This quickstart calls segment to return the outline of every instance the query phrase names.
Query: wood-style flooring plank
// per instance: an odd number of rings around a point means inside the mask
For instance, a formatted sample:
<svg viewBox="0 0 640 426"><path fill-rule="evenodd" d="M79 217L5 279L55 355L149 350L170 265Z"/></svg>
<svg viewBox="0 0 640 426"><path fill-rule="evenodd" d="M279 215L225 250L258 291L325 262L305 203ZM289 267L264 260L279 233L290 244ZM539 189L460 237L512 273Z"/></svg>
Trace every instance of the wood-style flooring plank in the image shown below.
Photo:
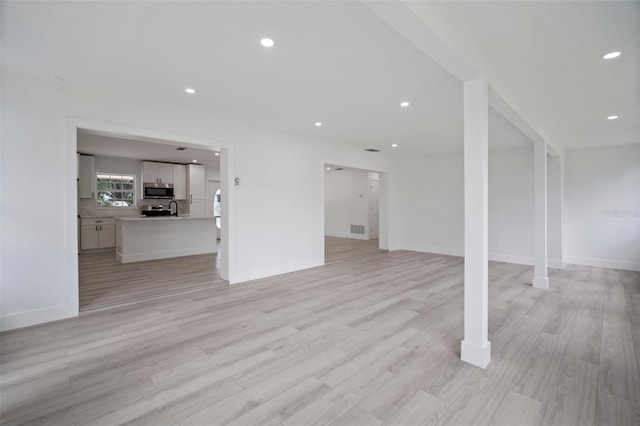
<svg viewBox="0 0 640 426"><path fill-rule="evenodd" d="M544 421L544 425L580 425L595 424L596 400L598 392L598 377L599 371L598 366L584 361L566 356L558 375L557 383L548 400Z"/></svg>
<svg viewBox="0 0 640 426"><path fill-rule="evenodd" d="M638 424L638 374L640 299L640 273L569 265L563 270L550 270L550 290L533 289L531 266L489 262L489 337L492 343L492 362L483 370L461 361L459 351L463 333L463 258L405 251L384 252L371 247L371 242L335 240L326 246L335 250L334 261L324 266L231 286L210 286L103 309L84 310L79 317L0 334L0 424L84 425L89 424L163 425L168 424L333 424L337 425L494 424ZM164 291L172 290L172 279L146 277L139 265L119 276ZM92 297L110 287L98 276L108 272L108 266L85 276L94 280ZM200 270L193 279L204 279ZM131 291L135 297L145 292Z"/></svg>

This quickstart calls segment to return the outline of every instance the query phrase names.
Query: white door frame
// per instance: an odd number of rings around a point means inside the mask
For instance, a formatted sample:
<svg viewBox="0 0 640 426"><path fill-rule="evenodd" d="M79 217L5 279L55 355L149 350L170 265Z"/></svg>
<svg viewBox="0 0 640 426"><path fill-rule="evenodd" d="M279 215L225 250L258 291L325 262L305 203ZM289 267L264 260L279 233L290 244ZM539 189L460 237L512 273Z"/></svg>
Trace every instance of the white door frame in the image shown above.
<svg viewBox="0 0 640 426"><path fill-rule="evenodd" d="M225 218L222 224L220 253L221 259L221 277L233 284L235 276L235 195L233 181L233 177L235 173L235 144L160 131L75 118L67 116L66 137L66 182L67 204L66 209L68 213L66 239L66 250L69 290L70 299L69 306L76 307L75 316L79 314L78 240L77 217L77 181L76 168L77 138L78 130L87 130L100 133L122 135L135 139L156 143L177 143L182 146L207 150L220 150L220 185L225 194L225 202L222 206L222 214Z"/></svg>

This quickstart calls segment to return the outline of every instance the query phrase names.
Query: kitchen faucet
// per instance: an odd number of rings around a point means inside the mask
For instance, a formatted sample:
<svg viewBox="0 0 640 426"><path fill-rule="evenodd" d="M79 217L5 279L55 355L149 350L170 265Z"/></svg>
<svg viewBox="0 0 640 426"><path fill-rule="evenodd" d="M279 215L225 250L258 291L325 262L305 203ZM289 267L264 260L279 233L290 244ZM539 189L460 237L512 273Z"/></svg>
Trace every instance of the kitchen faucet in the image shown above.
<svg viewBox="0 0 640 426"><path fill-rule="evenodd" d="M173 200L169 203L169 209L171 212L171 208L172 204L175 204L175 216L178 217L178 205L177 201Z"/></svg>

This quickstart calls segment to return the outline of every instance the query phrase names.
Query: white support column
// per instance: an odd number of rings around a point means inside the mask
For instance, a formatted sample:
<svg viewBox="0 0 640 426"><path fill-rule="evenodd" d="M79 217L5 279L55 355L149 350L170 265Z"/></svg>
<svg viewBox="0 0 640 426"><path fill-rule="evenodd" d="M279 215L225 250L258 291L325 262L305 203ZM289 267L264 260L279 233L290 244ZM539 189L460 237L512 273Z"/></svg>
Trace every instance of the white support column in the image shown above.
<svg viewBox="0 0 640 426"><path fill-rule="evenodd" d="M545 140L538 140L534 142L534 200L535 204L534 208L535 222L535 259L534 268L533 287L546 289L549 288L549 281L547 275L547 146Z"/></svg>
<svg viewBox="0 0 640 426"><path fill-rule="evenodd" d="M464 167L465 231L464 292L464 339L461 343L461 359L466 362L484 368L488 365L491 359L491 345L488 339L488 166L488 86L485 80L477 79L464 82Z"/></svg>

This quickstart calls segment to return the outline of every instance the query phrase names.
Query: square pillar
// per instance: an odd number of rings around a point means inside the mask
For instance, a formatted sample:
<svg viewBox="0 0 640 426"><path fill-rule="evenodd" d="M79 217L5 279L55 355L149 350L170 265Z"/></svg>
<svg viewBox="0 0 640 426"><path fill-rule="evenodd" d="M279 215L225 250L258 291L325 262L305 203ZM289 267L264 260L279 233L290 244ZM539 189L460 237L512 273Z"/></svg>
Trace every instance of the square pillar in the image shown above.
<svg viewBox="0 0 640 426"><path fill-rule="evenodd" d="M461 343L461 360L485 369L491 358L491 345L488 339L488 135L488 86L485 80L477 79L464 82L464 168L465 250L464 273L464 339Z"/></svg>
<svg viewBox="0 0 640 426"><path fill-rule="evenodd" d="M547 143L543 140L534 141L534 194L535 238L535 255L534 268L533 287L546 289L549 288L549 282L547 274L547 237L547 155Z"/></svg>

